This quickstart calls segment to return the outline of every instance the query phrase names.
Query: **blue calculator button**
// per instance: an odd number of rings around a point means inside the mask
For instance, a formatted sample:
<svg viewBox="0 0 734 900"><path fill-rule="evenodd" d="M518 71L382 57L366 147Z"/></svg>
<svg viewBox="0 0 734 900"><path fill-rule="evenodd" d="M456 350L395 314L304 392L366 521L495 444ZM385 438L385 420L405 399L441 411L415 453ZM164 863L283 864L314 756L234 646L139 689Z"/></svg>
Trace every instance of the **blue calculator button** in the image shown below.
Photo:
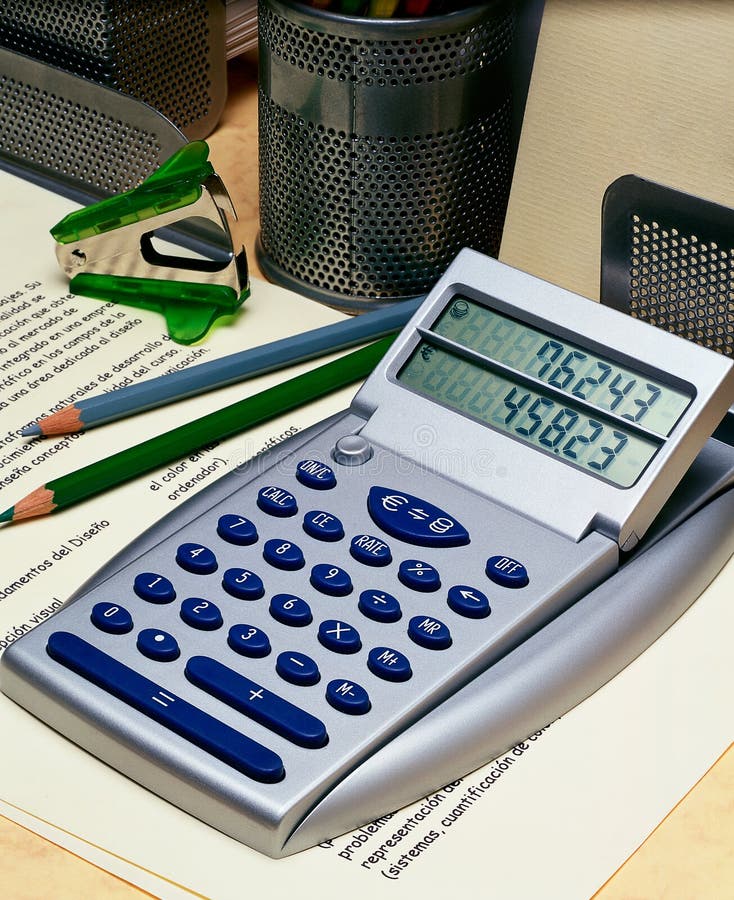
<svg viewBox="0 0 734 900"><path fill-rule="evenodd" d="M256 600L263 596L264 592L264 585L262 579L255 573L249 570L242 568L230 568L225 571L222 581L222 585L225 591L231 595L239 599L250 600Z"/></svg>
<svg viewBox="0 0 734 900"><path fill-rule="evenodd" d="M317 460L311 459L307 459L298 463L296 470L296 477L299 482L305 486L310 488L324 490L330 489L336 486L336 478L333 470L327 465Z"/></svg>
<svg viewBox="0 0 734 900"><path fill-rule="evenodd" d="M99 602L93 607L90 618L93 624L102 631L113 634L123 634L132 630L133 626L133 622L132 617L126 609L116 604L109 602Z"/></svg>
<svg viewBox="0 0 734 900"><path fill-rule="evenodd" d="M229 629L228 636L228 646L241 655L252 658L261 658L267 656L271 651L270 641L266 633L259 628L246 624L236 624Z"/></svg>
<svg viewBox="0 0 734 900"><path fill-rule="evenodd" d="M305 654L293 651L286 651L278 655L276 666L276 671L283 679L295 685L302 686L310 686L319 682L321 676L317 665L314 660Z"/></svg>
<svg viewBox="0 0 734 900"><path fill-rule="evenodd" d="M310 607L306 601L296 596L289 594L277 594L272 597L269 608L270 614L278 621L289 626L300 627L309 625L313 619Z"/></svg>
<svg viewBox="0 0 734 900"><path fill-rule="evenodd" d="M323 593L333 596L345 596L352 592L353 587L351 579L348 573L339 567L327 564L318 564L312 568L310 582L313 587Z"/></svg>
<svg viewBox="0 0 734 900"><path fill-rule="evenodd" d="M246 677L230 669L214 659L203 656L195 656L188 660L185 670L186 677L195 685L258 723L300 746L308 748L321 748L329 741L324 724L314 716Z"/></svg>
<svg viewBox="0 0 734 900"><path fill-rule="evenodd" d="M456 585L449 588L447 602L454 612L465 617L477 619L488 617L491 611L489 601L486 595L477 589L467 585Z"/></svg>
<svg viewBox="0 0 734 900"><path fill-rule="evenodd" d="M318 638L321 644L326 648L335 652L349 654L358 652L362 645L360 635L356 628L342 621L329 619L322 622L319 627Z"/></svg>
<svg viewBox="0 0 734 900"><path fill-rule="evenodd" d="M223 540L236 545L245 546L253 544L258 540L258 534L257 529L253 522L242 516L231 514L220 516L217 526L217 533Z"/></svg>
<svg viewBox="0 0 734 900"><path fill-rule="evenodd" d="M298 510L297 502L294 496L284 489L277 486L271 485L262 488L258 493L257 500L257 505L262 511L270 515L278 517L287 517L295 515Z"/></svg>
<svg viewBox="0 0 734 900"><path fill-rule="evenodd" d="M176 593L172 583L168 578L151 572L138 573L134 580L133 588L138 597L149 602L162 604L171 602L176 598Z"/></svg>
<svg viewBox="0 0 734 900"><path fill-rule="evenodd" d="M505 556L496 555L489 558L486 564L486 574L491 580L499 585L510 588L522 588L530 582L526 567L515 559Z"/></svg>
<svg viewBox="0 0 734 900"><path fill-rule="evenodd" d="M213 602L199 598L191 597L184 600L181 605L180 616L185 623L200 630L215 630L223 626L223 619L219 609Z"/></svg>
<svg viewBox="0 0 734 900"><path fill-rule="evenodd" d="M338 711L351 715L364 715L371 709L371 702L367 691L357 683L346 680L336 679L329 682L326 691L327 702Z"/></svg>
<svg viewBox="0 0 734 900"><path fill-rule="evenodd" d="M398 575L399 579L405 586L417 591L426 592L430 592L438 590L441 584L439 573L436 569L425 562L418 560L410 559L402 562L399 567Z"/></svg>
<svg viewBox="0 0 734 900"><path fill-rule="evenodd" d="M281 758L275 753L99 650L75 635L64 632L56 632L50 635L47 645L47 653L55 660L131 707L247 776L260 782L274 783L283 779L285 773Z"/></svg>
<svg viewBox="0 0 734 900"><path fill-rule="evenodd" d="M336 541L341 540L344 536L344 529L340 520L336 517L324 511L316 510L308 512L304 517L303 526L304 531L311 536L319 540L328 541Z"/></svg>
<svg viewBox="0 0 734 900"><path fill-rule="evenodd" d="M359 610L366 616L375 621L388 623L398 621L402 614L400 604L394 596L386 592L377 590L365 590L360 595L358 606Z"/></svg>
<svg viewBox="0 0 734 900"><path fill-rule="evenodd" d="M385 647L376 647L371 650L368 656L368 667L373 674L385 680L396 682L403 682L409 680L412 676L412 670L409 660L401 652Z"/></svg>
<svg viewBox="0 0 734 900"><path fill-rule="evenodd" d="M442 622L430 616L419 615L411 618L409 623L408 632L409 637L417 644L427 649L439 650L446 649L451 646L452 640L449 628Z"/></svg>
<svg viewBox="0 0 734 900"><path fill-rule="evenodd" d="M406 493L388 488L375 486L371 488L368 497L368 510L373 520L383 530L392 536L416 545L432 547L450 547L459 546L469 543L470 539L468 532L456 519L438 507L422 499Z"/></svg>
<svg viewBox="0 0 734 900"><path fill-rule="evenodd" d="M197 543L188 542L180 545L177 550L176 555L176 562L185 570L195 574L208 574L217 570L217 559L213 551L204 545Z"/></svg>
<svg viewBox="0 0 734 900"><path fill-rule="evenodd" d="M142 654L153 660L166 662L175 660L179 657L180 651L177 640L170 634L161 629L143 629L137 636L137 647Z"/></svg>
<svg viewBox="0 0 734 900"><path fill-rule="evenodd" d="M384 566L389 564L392 560L391 551L389 545L377 538L368 534L362 534L354 537L351 542L350 547L350 552L353 558L362 563L373 566Z"/></svg>
<svg viewBox="0 0 734 900"><path fill-rule="evenodd" d="M305 560L303 552L296 544L280 539L273 539L267 541L264 546L263 555L266 562L280 569L287 570L296 570L302 568L305 564Z"/></svg>

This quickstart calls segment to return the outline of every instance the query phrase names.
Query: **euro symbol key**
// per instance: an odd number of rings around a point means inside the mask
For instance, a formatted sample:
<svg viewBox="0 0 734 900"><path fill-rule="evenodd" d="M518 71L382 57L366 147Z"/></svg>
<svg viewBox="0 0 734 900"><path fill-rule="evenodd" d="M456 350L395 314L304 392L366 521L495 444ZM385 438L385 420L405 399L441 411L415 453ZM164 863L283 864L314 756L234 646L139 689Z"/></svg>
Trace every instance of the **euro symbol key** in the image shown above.
<svg viewBox="0 0 734 900"><path fill-rule="evenodd" d="M401 495L392 494L382 497L382 505L385 510L392 513L397 512L399 508L409 502L408 498Z"/></svg>

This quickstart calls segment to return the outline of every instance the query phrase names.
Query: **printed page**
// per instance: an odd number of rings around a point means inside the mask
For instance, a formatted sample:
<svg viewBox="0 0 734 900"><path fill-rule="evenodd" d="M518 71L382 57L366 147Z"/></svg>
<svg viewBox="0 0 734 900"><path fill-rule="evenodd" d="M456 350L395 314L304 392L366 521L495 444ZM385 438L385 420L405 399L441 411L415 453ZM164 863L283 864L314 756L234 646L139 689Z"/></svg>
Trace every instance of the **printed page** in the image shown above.
<svg viewBox="0 0 734 900"><path fill-rule="evenodd" d="M328 357L212 392L79 434L28 440L19 437L22 427L68 403L341 319L342 314L258 280L233 324L216 327L205 342L188 347L169 340L162 315L70 294L67 280L56 263L49 228L74 207L71 202L0 172L7 208L21 211L0 221L0 240L6 249L0 291L0 510L9 508L34 489L54 478L220 408L325 361ZM0 571L0 651L53 612L107 559L139 533L210 482L262 450L349 404L355 388L348 388L321 401L275 419L219 445L215 442L158 470L64 511L2 528L3 565Z"/></svg>
<svg viewBox="0 0 734 900"><path fill-rule="evenodd" d="M166 883L224 900L266 888L272 897L371 898L379 894L439 898L464 893L500 896L586 898L606 880L731 742L728 689L734 670L728 643L734 612L730 599L734 575L731 564L702 598L655 646L591 699L475 773L444 786L409 808L392 813L388 796L380 820L289 859L272 861L204 825L99 762L0 695L0 788L1 812L39 831L139 885L167 896ZM32 489L54 477L281 380L279 373L72 437L26 443L18 431L37 416L75 398L338 319L340 314L258 281L235 325L218 328L205 344L187 349L166 341L160 316L71 296L54 260L48 230L72 205L5 175L1 177L8 208L23 212L0 223L6 258L0 295L0 397L3 401L0 464L0 507L7 508ZM57 514L0 529L0 649L7 646L57 609L92 572L140 531L227 470L268 445L348 405L354 390L349 389ZM150 872L164 880L153 888ZM692 656L690 646L707 649Z"/></svg>

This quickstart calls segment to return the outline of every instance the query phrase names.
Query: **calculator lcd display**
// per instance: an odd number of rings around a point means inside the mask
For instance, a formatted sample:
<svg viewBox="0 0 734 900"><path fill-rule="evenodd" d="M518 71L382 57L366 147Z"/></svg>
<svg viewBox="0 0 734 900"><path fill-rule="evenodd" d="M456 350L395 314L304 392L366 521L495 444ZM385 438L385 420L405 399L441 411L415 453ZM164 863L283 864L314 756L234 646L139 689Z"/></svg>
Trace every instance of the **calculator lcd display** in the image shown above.
<svg viewBox="0 0 734 900"><path fill-rule="evenodd" d="M661 436L668 436L690 402L691 396L572 343L513 319L461 296L454 296L434 327L434 331L497 362L538 380L605 413L639 424L646 430Z"/></svg>
<svg viewBox="0 0 734 900"><path fill-rule="evenodd" d="M398 380L422 394L585 471L623 488L632 486L658 450L662 442L579 403L569 400L540 384L533 386L458 355L425 340L416 349L398 375Z"/></svg>

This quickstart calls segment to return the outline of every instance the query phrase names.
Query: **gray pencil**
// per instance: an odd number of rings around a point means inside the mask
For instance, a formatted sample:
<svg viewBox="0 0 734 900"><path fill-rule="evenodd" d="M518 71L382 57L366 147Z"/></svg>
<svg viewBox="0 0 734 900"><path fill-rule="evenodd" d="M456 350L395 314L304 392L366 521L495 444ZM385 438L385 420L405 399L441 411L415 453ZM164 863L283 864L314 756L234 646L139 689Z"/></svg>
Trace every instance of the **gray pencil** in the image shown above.
<svg viewBox="0 0 734 900"><path fill-rule="evenodd" d="M371 341L399 330L419 307L421 300L401 301L377 311L370 312L188 368L77 401L23 429L22 437L44 436L82 431L178 400L186 398L364 342Z"/></svg>

